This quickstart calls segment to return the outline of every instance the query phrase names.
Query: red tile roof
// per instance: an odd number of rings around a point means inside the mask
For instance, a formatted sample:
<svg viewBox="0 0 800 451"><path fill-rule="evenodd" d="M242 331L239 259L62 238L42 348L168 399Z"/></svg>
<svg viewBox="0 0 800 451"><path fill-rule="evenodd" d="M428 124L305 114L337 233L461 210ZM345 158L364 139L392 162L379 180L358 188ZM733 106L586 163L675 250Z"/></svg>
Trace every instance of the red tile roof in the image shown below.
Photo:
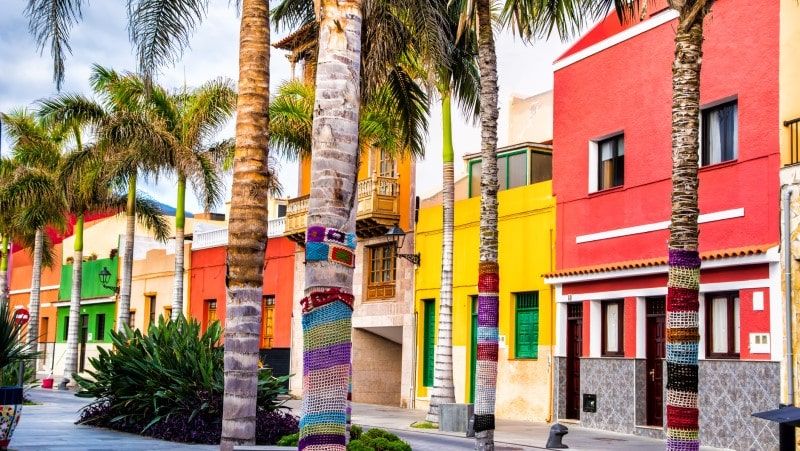
<svg viewBox="0 0 800 451"><path fill-rule="evenodd" d="M551 278L593 274L616 271L634 269L663 266L668 264L667 256L656 258L648 259L582 267L567 269L543 275L546 278ZM716 260L726 258L743 257L755 255L762 255L778 244L764 244L761 245L742 247L730 249L702 252L700 255L702 261Z"/></svg>

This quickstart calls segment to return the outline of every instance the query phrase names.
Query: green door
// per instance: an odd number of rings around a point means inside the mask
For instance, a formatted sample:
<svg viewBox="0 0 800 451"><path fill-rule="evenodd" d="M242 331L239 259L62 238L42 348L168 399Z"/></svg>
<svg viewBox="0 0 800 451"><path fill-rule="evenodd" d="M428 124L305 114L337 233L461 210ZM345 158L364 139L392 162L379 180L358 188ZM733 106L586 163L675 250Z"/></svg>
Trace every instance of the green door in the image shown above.
<svg viewBox="0 0 800 451"><path fill-rule="evenodd" d="M469 397L469 402L474 403L475 388L476 382L476 372L477 350L477 324L478 316L477 301L477 296L471 296L472 311L471 320L471 341L470 364L470 374Z"/></svg>
<svg viewBox="0 0 800 451"><path fill-rule="evenodd" d="M429 387L433 386L434 378L435 353L436 337L436 318L435 299L423 299L424 306L423 343L423 386Z"/></svg>

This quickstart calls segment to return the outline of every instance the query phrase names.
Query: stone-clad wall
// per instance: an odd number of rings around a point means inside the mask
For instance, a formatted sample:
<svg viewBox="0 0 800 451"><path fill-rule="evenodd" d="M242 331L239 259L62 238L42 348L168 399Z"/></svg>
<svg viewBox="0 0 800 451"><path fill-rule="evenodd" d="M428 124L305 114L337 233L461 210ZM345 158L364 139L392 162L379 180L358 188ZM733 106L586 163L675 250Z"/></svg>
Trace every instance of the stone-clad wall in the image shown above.
<svg viewBox="0 0 800 451"><path fill-rule="evenodd" d="M778 408L780 397L780 362L755 361L707 360L700 362L699 374L700 382L698 403L700 410L700 439L702 445L707 446L745 450L765 451L778 449L778 427L775 423L753 417L750 414Z"/></svg>
<svg viewBox="0 0 800 451"><path fill-rule="evenodd" d="M703 360L700 364L700 382L698 403L700 408L700 439L703 446L756 451L776 450L778 446L778 429L775 423L753 417L752 413L775 409L780 399L780 363L765 361ZM646 365L644 359L582 358L581 363L581 394L590 393L597 394L597 413L580 412L581 426L623 433L649 436L655 438L664 438L663 432L660 428L641 427L646 422L645 389ZM565 358L558 358L555 385L557 392L555 409L558 419L564 419L565 393Z"/></svg>
<svg viewBox="0 0 800 451"><path fill-rule="evenodd" d="M597 394L597 413L581 412L581 426L629 434L634 434L635 410L635 360L629 359L607 358L583 358L581 362L581 394Z"/></svg>

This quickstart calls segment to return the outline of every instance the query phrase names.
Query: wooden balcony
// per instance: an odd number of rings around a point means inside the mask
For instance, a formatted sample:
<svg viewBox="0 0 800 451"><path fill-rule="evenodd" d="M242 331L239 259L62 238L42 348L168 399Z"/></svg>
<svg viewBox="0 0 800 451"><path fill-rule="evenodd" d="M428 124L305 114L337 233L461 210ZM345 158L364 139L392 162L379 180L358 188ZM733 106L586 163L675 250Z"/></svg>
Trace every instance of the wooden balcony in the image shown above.
<svg viewBox="0 0 800 451"><path fill-rule="evenodd" d="M399 200L400 186L396 178L372 177L373 178L358 181L358 199L356 223L356 233L359 238L367 238L385 234L389 227L399 221ZM298 243L304 246L307 222L309 199L309 194L289 200L287 205L286 226L284 235Z"/></svg>

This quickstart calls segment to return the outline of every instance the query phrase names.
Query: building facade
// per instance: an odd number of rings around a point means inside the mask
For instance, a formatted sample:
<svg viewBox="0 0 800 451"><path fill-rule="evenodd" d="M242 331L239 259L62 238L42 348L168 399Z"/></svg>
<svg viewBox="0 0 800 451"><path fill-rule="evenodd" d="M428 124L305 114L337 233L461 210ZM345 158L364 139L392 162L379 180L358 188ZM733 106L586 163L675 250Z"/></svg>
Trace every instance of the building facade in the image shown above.
<svg viewBox="0 0 800 451"><path fill-rule="evenodd" d="M523 143L498 149L498 162L501 180L505 181L498 194L499 206L498 217L500 282L499 345L495 415L499 418L522 419L529 421L548 421L552 418L551 401L553 298L551 288L543 283L542 275L553 269L553 244L555 221L555 206L550 178L551 145ZM453 375L457 403L472 403L474 398L477 351L477 290L479 250L480 198L479 192L480 164L479 154L466 157L469 170L468 198L457 199L454 212L453 299L452 313ZM423 262L416 273L415 303L417 329L415 407L427 410L433 383L441 284L443 209L440 205L420 209L415 241Z"/></svg>
<svg viewBox="0 0 800 451"><path fill-rule="evenodd" d="M676 14L662 2L653 2L646 17L621 27L614 13L590 31L555 63L553 191L557 199L556 266L544 279L556 289L555 409L558 420L572 420L588 427L662 438L665 424L665 307L671 183L671 72ZM701 444L732 449L774 449L777 445L777 427L750 414L776 408L781 401L784 327L779 256L779 168L781 160L779 114L779 59L780 11L741 0L715 2L705 23L701 88L701 134L699 206L701 271L700 286L699 403ZM760 30L757 34L742 34L744 28Z"/></svg>

